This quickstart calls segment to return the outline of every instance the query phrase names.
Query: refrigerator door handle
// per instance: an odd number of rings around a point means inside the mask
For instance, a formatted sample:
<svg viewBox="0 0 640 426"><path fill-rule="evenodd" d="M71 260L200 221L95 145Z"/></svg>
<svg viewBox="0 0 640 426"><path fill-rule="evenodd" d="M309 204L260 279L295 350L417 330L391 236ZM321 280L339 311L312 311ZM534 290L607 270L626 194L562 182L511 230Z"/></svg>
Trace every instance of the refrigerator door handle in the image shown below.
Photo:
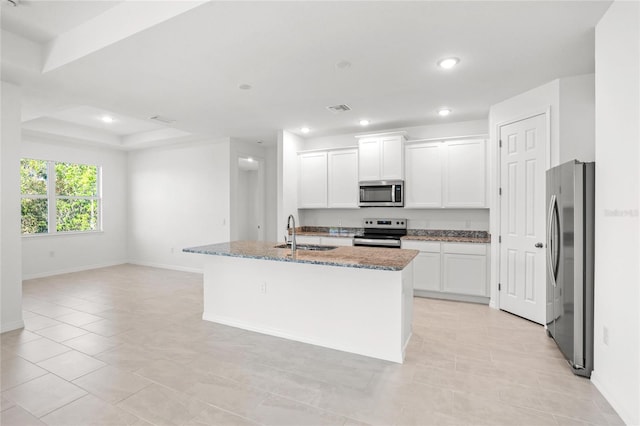
<svg viewBox="0 0 640 426"><path fill-rule="evenodd" d="M556 194L552 195L550 200L549 207L547 222L547 269L552 279L552 283L553 287L557 287L556 278L556 269L554 265L553 253L554 249L554 243L552 238L554 221L555 217L554 213L557 206L557 199ZM555 242L557 245L557 240Z"/></svg>

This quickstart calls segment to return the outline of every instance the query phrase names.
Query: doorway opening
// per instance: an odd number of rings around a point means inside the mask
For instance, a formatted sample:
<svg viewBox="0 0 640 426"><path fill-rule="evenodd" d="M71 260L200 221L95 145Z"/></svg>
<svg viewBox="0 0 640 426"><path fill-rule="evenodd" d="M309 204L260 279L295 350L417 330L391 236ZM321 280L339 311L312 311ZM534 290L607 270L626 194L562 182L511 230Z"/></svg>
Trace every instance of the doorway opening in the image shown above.
<svg viewBox="0 0 640 426"><path fill-rule="evenodd" d="M239 155L237 161L237 182L235 195L236 203L236 213L233 219L235 223L235 235L233 239L241 240L260 241L265 241L265 235L264 229L265 219L265 184L264 159L257 157L246 155Z"/></svg>

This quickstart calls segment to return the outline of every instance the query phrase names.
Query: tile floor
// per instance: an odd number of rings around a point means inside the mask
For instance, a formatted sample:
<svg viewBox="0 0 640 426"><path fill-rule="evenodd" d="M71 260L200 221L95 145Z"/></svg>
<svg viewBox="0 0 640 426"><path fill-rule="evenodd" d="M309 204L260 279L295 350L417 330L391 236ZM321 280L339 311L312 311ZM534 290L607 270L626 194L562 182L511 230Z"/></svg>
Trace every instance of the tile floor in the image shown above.
<svg viewBox="0 0 640 426"><path fill-rule="evenodd" d="M351 425L619 425L624 424L589 381L572 375L553 342L546 336L542 327L485 306L415 298L413 335L405 363L401 365L276 338L202 321L201 275L129 265L25 281L24 287L25 330L1 334L1 425L51 425L69 426L100 425Z"/></svg>

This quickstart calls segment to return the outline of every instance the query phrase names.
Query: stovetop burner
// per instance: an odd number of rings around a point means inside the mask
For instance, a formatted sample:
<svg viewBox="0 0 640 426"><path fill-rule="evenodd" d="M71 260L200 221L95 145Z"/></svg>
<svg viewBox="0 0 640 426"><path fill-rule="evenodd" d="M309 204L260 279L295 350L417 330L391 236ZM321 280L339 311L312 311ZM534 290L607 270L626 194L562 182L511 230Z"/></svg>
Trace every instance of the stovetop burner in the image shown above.
<svg viewBox="0 0 640 426"><path fill-rule="evenodd" d="M354 246L389 247L400 248L401 244L401 237L407 234L406 227L407 219L368 218L364 220L364 232L354 237Z"/></svg>

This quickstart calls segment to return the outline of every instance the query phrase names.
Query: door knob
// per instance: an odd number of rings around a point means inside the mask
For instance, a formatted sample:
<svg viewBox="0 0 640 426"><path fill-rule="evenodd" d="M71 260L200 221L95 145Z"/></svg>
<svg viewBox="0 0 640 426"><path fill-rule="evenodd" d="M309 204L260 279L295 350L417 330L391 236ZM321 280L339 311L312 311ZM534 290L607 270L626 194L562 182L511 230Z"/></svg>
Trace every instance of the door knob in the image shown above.
<svg viewBox="0 0 640 426"><path fill-rule="evenodd" d="M541 242L539 242L535 244L536 249L537 248L541 248L543 247L543 243Z"/></svg>

